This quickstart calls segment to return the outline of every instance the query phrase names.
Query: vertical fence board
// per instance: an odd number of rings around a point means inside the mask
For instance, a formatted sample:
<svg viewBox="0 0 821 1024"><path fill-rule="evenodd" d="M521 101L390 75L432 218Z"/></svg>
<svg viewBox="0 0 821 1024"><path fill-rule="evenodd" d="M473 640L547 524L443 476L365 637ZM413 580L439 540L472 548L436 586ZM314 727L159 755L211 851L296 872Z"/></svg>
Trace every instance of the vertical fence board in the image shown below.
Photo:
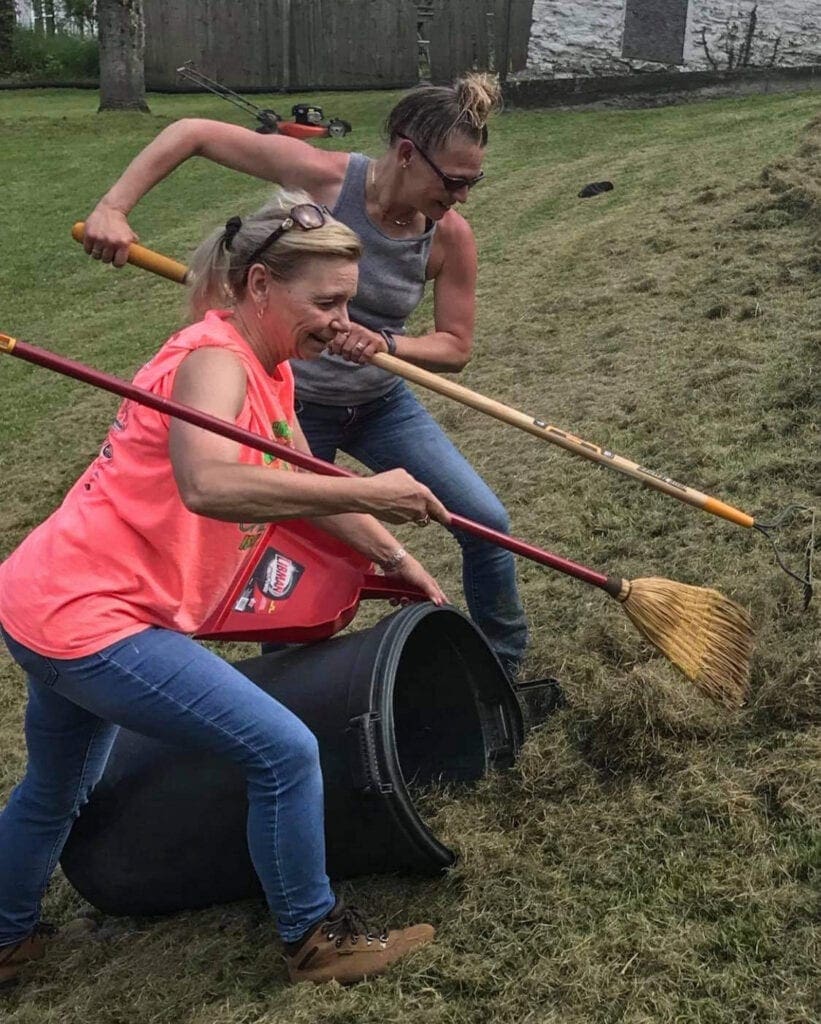
<svg viewBox="0 0 821 1024"><path fill-rule="evenodd" d="M268 64L268 46L267 19L263 16L262 5L258 0L245 0L241 3L234 0L205 0L207 19L205 26L206 50L201 63L194 61L205 73L223 83L232 82L237 84L233 88L262 88L278 85L276 78L272 81ZM207 70L206 65L214 70Z"/></svg>
<svg viewBox="0 0 821 1024"><path fill-rule="evenodd" d="M413 85L418 79L416 28L416 7L410 0L380 0L379 4L368 0L302 0L291 6L291 88L387 88Z"/></svg>
<svg viewBox="0 0 821 1024"><path fill-rule="evenodd" d="M491 0L435 0L430 32L430 68L432 81L437 84L449 84L456 76L472 69L486 69L490 66L489 13L494 9Z"/></svg>
<svg viewBox="0 0 821 1024"><path fill-rule="evenodd" d="M173 5L157 0L145 0L146 36L146 80L149 88L170 88L181 84L175 69L189 59L206 75L234 89L279 89L283 86L281 46L282 9L287 0L184 0Z"/></svg>
<svg viewBox="0 0 821 1024"><path fill-rule="evenodd" d="M177 82L176 69L187 59L195 60L202 57L204 36L201 31L202 17L202 5L185 3L171 4L147 0L144 7L146 30L145 63L146 84L148 88L165 88L174 86Z"/></svg>
<svg viewBox="0 0 821 1024"><path fill-rule="evenodd" d="M527 56L532 20L533 0L495 0L494 19L494 67L503 79L508 73L523 70L527 64Z"/></svg>

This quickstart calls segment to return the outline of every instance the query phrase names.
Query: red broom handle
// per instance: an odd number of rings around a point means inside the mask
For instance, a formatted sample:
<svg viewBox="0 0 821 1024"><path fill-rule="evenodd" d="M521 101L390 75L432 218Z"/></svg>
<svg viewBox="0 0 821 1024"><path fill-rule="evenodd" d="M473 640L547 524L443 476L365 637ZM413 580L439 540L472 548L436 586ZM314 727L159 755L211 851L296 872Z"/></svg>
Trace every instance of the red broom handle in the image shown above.
<svg viewBox="0 0 821 1024"><path fill-rule="evenodd" d="M4 334L0 334L0 351L114 393L160 412L182 420L321 475L340 477L356 477L355 473L260 436L214 416L158 395L118 378ZM606 575L456 514L450 514L452 527L507 549L516 554L603 589L616 597L623 583L620 578Z"/></svg>

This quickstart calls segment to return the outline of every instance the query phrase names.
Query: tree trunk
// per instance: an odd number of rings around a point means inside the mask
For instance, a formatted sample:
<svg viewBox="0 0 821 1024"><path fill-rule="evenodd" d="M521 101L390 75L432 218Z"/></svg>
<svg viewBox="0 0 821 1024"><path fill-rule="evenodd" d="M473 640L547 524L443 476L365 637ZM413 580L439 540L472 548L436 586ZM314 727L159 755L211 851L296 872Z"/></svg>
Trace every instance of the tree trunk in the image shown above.
<svg viewBox="0 0 821 1024"><path fill-rule="evenodd" d="M15 0L0 0L0 74L8 74L11 70L13 42L13 32L15 25Z"/></svg>
<svg viewBox="0 0 821 1024"><path fill-rule="evenodd" d="M142 0L98 0L98 21L100 52L100 111L119 109L149 111L145 98L144 61L144 17Z"/></svg>
<svg viewBox="0 0 821 1024"><path fill-rule="evenodd" d="M45 27L46 36L54 36L55 32L55 9L54 0L43 0L43 7Z"/></svg>

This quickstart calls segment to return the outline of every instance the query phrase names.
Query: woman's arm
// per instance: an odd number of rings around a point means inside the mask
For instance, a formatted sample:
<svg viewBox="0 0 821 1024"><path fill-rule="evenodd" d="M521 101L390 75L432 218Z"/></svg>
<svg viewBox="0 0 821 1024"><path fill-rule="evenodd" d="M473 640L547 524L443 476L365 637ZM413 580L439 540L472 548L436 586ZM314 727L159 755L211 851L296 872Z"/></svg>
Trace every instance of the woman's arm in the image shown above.
<svg viewBox="0 0 821 1024"><path fill-rule="evenodd" d="M431 601L440 605L447 602L447 597L437 582L411 554L372 516L357 514L339 514L312 520L314 524L347 544L381 566L387 576L420 587Z"/></svg>
<svg viewBox="0 0 821 1024"><path fill-rule="evenodd" d="M477 271L477 260L475 240L470 226L457 212L449 211L438 225L428 267L428 276L434 280L434 331L424 335L413 337L395 335L396 356L431 371L452 372L462 370L471 357L475 314L475 294ZM328 350L358 363L368 363L376 352L388 352L388 347L382 336L359 325L353 323L348 336L330 343Z"/></svg>
<svg viewBox="0 0 821 1024"><path fill-rule="evenodd" d="M88 253L100 252L102 260L122 267L126 260L128 247L137 237L128 224L127 216L140 199L184 161L194 156L201 156L227 167L289 187L298 187L310 191L319 202L327 202L329 188L340 185L349 154L325 152L299 140L277 135L263 135L242 127L221 122L190 118L175 122L166 128L138 154L88 217L85 228L84 247Z"/></svg>
<svg viewBox="0 0 821 1024"><path fill-rule="evenodd" d="M427 515L444 523L449 519L444 508L430 491L401 469L371 477L340 479L237 462L240 445L221 436L172 418L169 435L169 452L180 495L187 508L198 514L225 521L268 522L303 517L336 515L345 512L368 513L390 522L410 522ZM210 346L196 351L185 358L176 372L173 399L228 421L235 421L245 399L246 381L245 370L235 355Z"/></svg>
<svg viewBox="0 0 821 1024"><path fill-rule="evenodd" d="M447 603L447 597L437 582L409 552L405 550L387 529L372 516L353 513L346 513L314 519L313 524L333 535L381 566L386 576L417 587L423 591L429 600L438 605ZM293 431L294 447L310 454L310 448L301 427L295 422Z"/></svg>
<svg viewBox="0 0 821 1024"><path fill-rule="evenodd" d="M354 513L345 513L329 516L325 516L314 521L315 525L338 538L379 564L389 563L401 548L400 544L387 529L372 516ZM293 433L294 447L311 455L309 444L298 422L294 426Z"/></svg>

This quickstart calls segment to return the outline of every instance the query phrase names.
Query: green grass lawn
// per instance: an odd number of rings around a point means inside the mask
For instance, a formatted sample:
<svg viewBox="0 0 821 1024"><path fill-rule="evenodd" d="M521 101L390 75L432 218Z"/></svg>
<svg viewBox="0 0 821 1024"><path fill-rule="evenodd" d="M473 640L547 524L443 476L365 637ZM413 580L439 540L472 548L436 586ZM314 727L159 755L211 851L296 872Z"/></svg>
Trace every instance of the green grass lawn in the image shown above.
<svg viewBox="0 0 821 1024"><path fill-rule="evenodd" d="M750 608L758 634L750 701L734 715L713 706L642 641L617 606L595 590L524 561L519 575L533 635L527 674L560 676L570 705L529 738L519 765L467 794L424 797L431 828L462 857L443 880L367 879L342 889L398 923L426 918L439 928L439 941L388 976L350 990L289 988L275 935L260 905L249 903L158 921L105 919L91 936L66 936L18 989L0 998L0 1019L9 1024L352 1024L356 1022L501 1022L507 1024L801 1024L821 1020L817 996L819 826L818 602L802 613L799 587L778 569L763 537L698 512L460 406L423 393L422 398L505 501L517 535L593 567L629 577L660 575L722 590ZM493 125L484 181L464 209L477 235L480 257L476 350L461 382L725 500L765 521L787 504L817 502L821 237L821 129L817 95L754 97L640 111L507 113ZM87 259L69 234L132 156L169 121L187 114L242 121L242 115L214 97L150 96L152 115L97 114L93 91L0 92L1 239L0 330L121 375L132 375L182 320L182 289L130 267L118 273ZM3 556L54 507L106 434L117 399L12 359L1 359ZM143 243L184 261L206 230L261 203L271 186L192 160L153 192L131 218ZM354 124L354 135L319 145L378 153L380 126L395 94L354 93L257 100L286 114L295 99L314 100ZM4 655L0 659L0 797L6 796L23 770L23 682ZM439 530L399 532L456 597L460 592L457 546ZM48 917L64 924L85 910L81 900L59 876L47 896ZM810 525L801 517L783 534L787 557L796 565ZM582 184L607 177L615 191L584 201L575 197ZM385 609L368 608L356 624L374 621ZM430 324L429 303L411 326Z"/></svg>

